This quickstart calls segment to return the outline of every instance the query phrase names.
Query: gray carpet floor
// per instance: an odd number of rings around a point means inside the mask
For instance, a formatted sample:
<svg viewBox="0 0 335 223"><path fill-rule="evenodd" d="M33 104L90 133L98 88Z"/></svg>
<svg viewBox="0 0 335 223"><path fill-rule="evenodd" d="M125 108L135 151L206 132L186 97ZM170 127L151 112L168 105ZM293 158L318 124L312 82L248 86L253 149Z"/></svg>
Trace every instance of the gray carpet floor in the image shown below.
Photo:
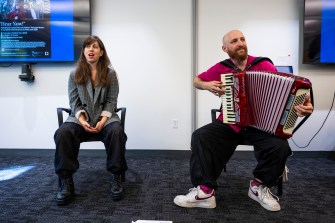
<svg viewBox="0 0 335 223"><path fill-rule="evenodd" d="M80 168L74 176L76 192L75 200L67 206L58 207L55 202L55 197L57 190L57 179L53 167L53 151L48 151L29 153L5 153L0 151L0 172L8 168L18 166L33 166L30 170L12 179L0 181L0 222L106 222L129 223L138 220L156 220L189 223L250 222L250 223L265 222L291 223L298 222L310 223L335 222L335 160L324 157L290 157L288 161L289 173L289 181L283 183L283 194L280 198L281 212L269 212L247 196L249 181L252 175L252 170L256 163L253 157L235 157L227 164L228 171L218 179L220 186L216 194L217 208L213 209L191 209L181 208L173 204L173 198L179 194L186 194L191 186L189 175L189 151L162 152L158 151L127 152L127 161L130 169L126 172L126 181L123 185L125 190L125 198L117 202L111 200L109 196L109 175L105 169L105 162L104 151L85 151L79 156ZM272 188L275 193L276 188Z"/></svg>

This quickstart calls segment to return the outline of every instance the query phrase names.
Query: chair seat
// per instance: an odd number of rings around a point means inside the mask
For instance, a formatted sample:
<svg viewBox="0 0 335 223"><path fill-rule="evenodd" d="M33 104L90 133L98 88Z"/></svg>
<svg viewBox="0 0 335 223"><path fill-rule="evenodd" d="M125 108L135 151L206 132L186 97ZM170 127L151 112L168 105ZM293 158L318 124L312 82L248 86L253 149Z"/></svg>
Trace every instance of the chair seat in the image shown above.
<svg viewBox="0 0 335 223"><path fill-rule="evenodd" d="M90 136L84 141L87 142L102 141L101 138L101 137L93 135Z"/></svg>

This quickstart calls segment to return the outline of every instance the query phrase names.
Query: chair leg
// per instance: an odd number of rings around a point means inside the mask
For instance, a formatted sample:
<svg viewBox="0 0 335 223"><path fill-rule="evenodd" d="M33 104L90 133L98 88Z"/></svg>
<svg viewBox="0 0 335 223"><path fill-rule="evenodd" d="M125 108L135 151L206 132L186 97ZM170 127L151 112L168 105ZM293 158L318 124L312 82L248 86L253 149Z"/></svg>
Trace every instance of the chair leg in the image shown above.
<svg viewBox="0 0 335 223"><path fill-rule="evenodd" d="M282 196L283 190L283 179L284 178L280 177L278 183L278 193L277 194L278 196Z"/></svg>
<svg viewBox="0 0 335 223"><path fill-rule="evenodd" d="M232 188L231 180L230 182L228 175L227 177L225 173L223 177L227 183L230 189L231 188ZM223 169L226 174L227 170L226 164Z"/></svg>

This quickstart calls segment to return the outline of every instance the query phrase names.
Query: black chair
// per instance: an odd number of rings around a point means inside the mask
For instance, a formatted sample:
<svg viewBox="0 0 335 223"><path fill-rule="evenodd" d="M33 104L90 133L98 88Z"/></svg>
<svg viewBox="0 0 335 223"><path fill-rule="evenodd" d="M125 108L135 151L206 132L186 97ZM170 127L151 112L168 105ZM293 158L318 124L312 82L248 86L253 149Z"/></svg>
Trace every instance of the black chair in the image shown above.
<svg viewBox="0 0 335 223"><path fill-rule="evenodd" d="M278 196L282 196L283 186L283 177L282 175L279 179L277 187L278 190L277 193ZM217 113L219 113L222 111L219 109L211 109L211 118L213 123L217 118ZM246 140L244 140L244 141L239 144L241 145L246 145L253 146ZM227 168L225 165L224 170L224 172L227 172ZM230 182L228 178L226 177L227 182L230 184Z"/></svg>
<svg viewBox="0 0 335 223"><path fill-rule="evenodd" d="M57 113L58 121L59 126L61 126L64 121L63 116L63 112L65 112L70 115L71 109L69 108L58 107L57 109ZM124 108L126 107L116 108L116 112L120 112L121 113L120 115L121 125L125 130L125 124L126 108ZM85 141L84 142L102 141L101 140L101 139L95 136L92 136ZM124 183L125 179L125 173L122 173L121 175L121 179Z"/></svg>

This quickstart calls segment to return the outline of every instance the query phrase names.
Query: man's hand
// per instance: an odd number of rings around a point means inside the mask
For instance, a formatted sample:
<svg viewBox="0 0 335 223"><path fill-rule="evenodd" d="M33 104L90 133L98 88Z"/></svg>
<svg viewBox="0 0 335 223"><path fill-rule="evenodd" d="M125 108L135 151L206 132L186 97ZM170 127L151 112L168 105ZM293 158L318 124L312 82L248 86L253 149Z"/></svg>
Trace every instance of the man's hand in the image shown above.
<svg viewBox="0 0 335 223"><path fill-rule="evenodd" d="M222 84L222 82L218 81L211 81L209 82L201 80L200 78L196 76L194 79L193 84L197 89L206 90L210 91L212 93L217 96L220 96L225 93L225 88Z"/></svg>
<svg viewBox="0 0 335 223"><path fill-rule="evenodd" d="M310 96L308 93L305 98L305 102L301 105L295 106L294 109L296 110L296 114L300 117L306 116L311 114L313 112L313 108L314 109L312 104L310 100Z"/></svg>
<svg viewBox="0 0 335 223"><path fill-rule="evenodd" d="M212 93L217 96L220 96L225 93L225 88L222 84L222 82L218 81L212 81L210 82L206 82L206 89Z"/></svg>

